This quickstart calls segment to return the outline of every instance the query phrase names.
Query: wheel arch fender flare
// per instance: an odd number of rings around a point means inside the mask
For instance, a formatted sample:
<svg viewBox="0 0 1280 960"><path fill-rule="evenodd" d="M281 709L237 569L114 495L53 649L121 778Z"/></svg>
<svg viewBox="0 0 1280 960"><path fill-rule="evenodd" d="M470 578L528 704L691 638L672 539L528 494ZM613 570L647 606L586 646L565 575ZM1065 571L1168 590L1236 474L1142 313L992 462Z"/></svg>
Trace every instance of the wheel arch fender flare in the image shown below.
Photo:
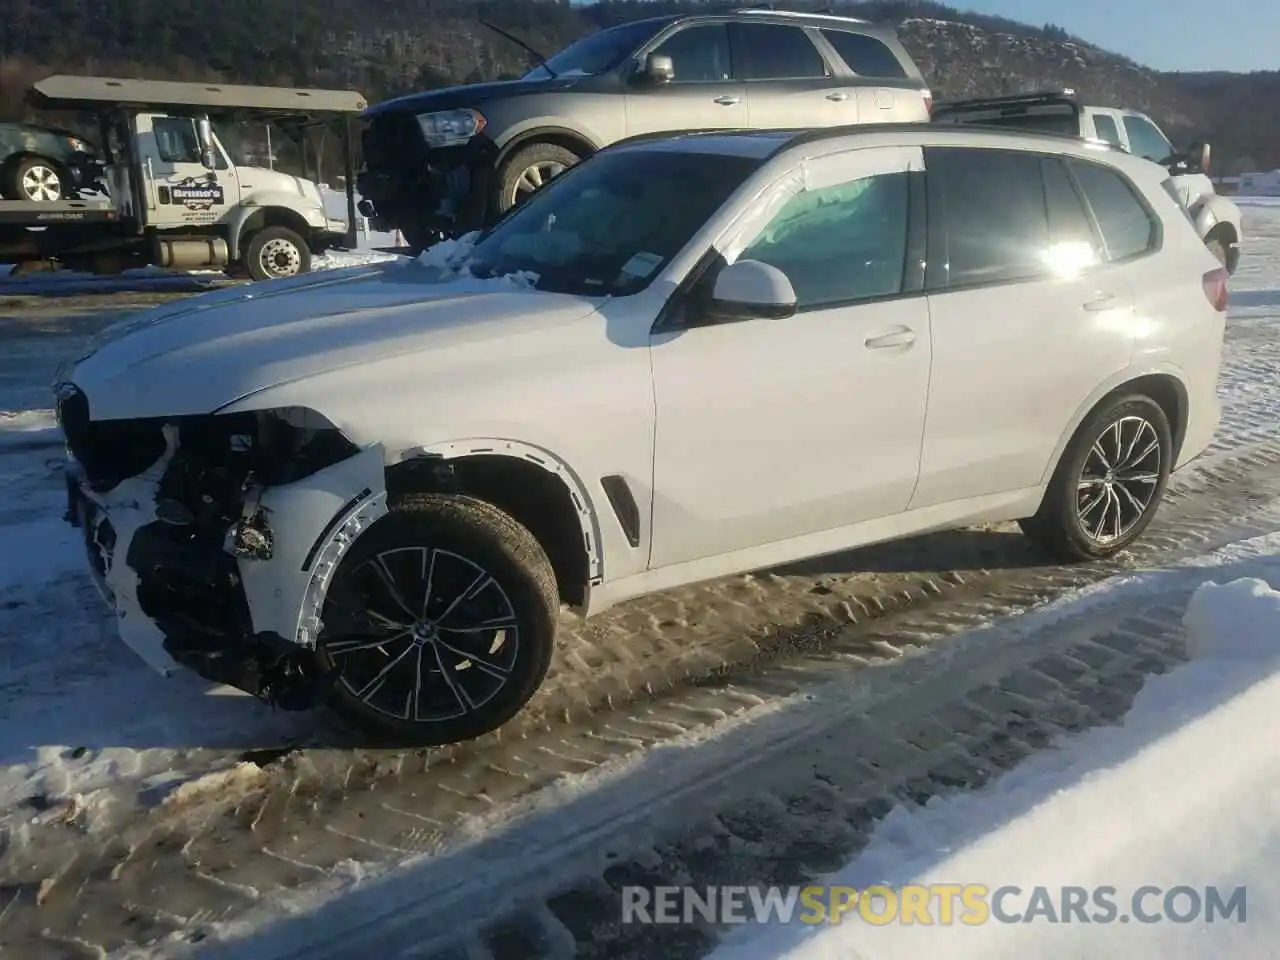
<svg viewBox="0 0 1280 960"><path fill-rule="evenodd" d="M500 169L510 156L523 147L536 142L547 142L556 144L579 153L582 160L602 148L595 138L577 129L540 121L534 121L528 125L522 125L498 144L498 153L494 163L494 170Z"/></svg>
<svg viewBox="0 0 1280 960"><path fill-rule="evenodd" d="M604 562L599 512L582 479L565 460L543 447L523 441L503 438L476 437L435 443L404 450L396 460L388 459L388 467L420 459L458 460L470 457L505 457L530 463L556 478L566 489L583 536L588 581L584 589L603 581Z"/></svg>
<svg viewBox="0 0 1280 960"><path fill-rule="evenodd" d="M1128 368L1118 371L1098 385L1077 409L1058 440L1041 478L1041 486L1046 487L1050 482L1068 446L1087 417L1105 401L1113 396L1128 392L1149 393L1152 382L1158 382L1168 391L1176 408L1170 418L1174 448L1172 460L1175 464L1186 432L1189 398L1184 370L1172 364L1157 364L1147 368ZM1164 408L1160 398L1152 398Z"/></svg>
<svg viewBox="0 0 1280 960"><path fill-rule="evenodd" d="M313 223L293 205L286 203L272 203L269 198L261 198L257 203L238 206L229 221L227 237L230 259L238 260L252 235L269 226L287 227L297 233L305 243L310 243L310 232L319 225Z"/></svg>

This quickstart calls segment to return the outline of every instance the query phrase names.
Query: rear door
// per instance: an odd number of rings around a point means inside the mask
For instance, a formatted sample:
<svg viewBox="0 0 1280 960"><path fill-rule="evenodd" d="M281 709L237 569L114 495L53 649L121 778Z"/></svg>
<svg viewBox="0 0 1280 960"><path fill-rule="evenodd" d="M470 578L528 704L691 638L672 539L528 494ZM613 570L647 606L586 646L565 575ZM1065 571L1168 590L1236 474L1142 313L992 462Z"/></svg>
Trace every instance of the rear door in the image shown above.
<svg viewBox="0 0 1280 960"><path fill-rule="evenodd" d="M722 22L695 22L661 39L641 55L656 54L671 57L675 72L674 79L667 83L632 86L626 94L626 136L632 136L663 131L743 128L748 126L748 109L744 84L733 76L728 26Z"/></svg>
<svg viewBox="0 0 1280 960"><path fill-rule="evenodd" d="M854 77L837 78L807 28L796 25L765 22L733 22L730 26L735 75L743 80L747 98L747 123L751 128L768 129L834 126L859 122L859 107Z"/></svg>
<svg viewBox="0 0 1280 960"><path fill-rule="evenodd" d="M1041 483L1059 439L1078 410L1103 381L1129 364L1134 350L1134 324L1130 321L1132 292L1123 269L1110 262L1080 192L1062 160L1030 151L975 148L928 148L925 152L929 202L928 294L933 338L933 362L919 483L911 509L1034 487ZM1135 238L1131 231L1118 239L1126 253L1150 237Z"/></svg>
<svg viewBox="0 0 1280 960"><path fill-rule="evenodd" d="M930 117L927 90L919 73L904 62L905 50L901 56L877 37L851 30L823 28L818 31L835 55L856 78L855 90L859 105L859 122L927 122Z"/></svg>

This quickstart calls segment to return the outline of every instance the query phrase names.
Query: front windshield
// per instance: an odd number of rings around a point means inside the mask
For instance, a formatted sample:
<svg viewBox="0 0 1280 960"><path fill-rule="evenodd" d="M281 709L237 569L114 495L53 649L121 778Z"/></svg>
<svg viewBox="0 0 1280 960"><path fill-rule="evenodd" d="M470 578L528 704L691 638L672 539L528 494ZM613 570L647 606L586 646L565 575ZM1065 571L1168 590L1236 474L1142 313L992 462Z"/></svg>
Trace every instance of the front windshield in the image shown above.
<svg viewBox="0 0 1280 960"><path fill-rule="evenodd" d="M600 31L577 41L548 59L547 64L554 75L567 77L595 75L611 70L633 54L666 24L666 20L647 20L628 23ZM544 65L539 65L524 75L523 79L545 78L550 75Z"/></svg>
<svg viewBox="0 0 1280 960"><path fill-rule="evenodd" d="M465 265L473 276L484 278L512 275L527 271L539 277L533 285L540 290L589 296L625 296L642 290L689 241L695 233L762 162L754 158L664 150L626 149L600 154L569 170L533 195L481 239L471 251Z"/></svg>

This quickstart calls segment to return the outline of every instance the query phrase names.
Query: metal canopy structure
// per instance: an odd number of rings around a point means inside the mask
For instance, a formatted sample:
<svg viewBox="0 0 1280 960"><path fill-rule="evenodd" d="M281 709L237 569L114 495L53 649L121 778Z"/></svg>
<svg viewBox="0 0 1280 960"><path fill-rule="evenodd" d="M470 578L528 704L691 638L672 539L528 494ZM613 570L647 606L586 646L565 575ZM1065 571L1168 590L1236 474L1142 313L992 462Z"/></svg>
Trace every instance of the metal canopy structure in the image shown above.
<svg viewBox="0 0 1280 960"><path fill-rule="evenodd" d="M367 102L363 95L355 91L148 80L70 75L53 75L32 85L27 96L33 106L48 110L99 111L108 106L139 110L160 109L171 111L249 114L317 119L356 115L366 108Z"/></svg>

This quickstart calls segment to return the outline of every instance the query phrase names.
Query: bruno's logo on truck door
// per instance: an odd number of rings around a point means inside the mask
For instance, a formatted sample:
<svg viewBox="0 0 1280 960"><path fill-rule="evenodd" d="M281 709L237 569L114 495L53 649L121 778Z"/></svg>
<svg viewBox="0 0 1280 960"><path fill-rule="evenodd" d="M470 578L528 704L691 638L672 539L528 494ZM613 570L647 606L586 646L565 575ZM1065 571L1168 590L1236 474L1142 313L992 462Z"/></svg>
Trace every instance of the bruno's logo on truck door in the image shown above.
<svg viewBox="0 0 1280 960"><path fill-rule="evenodd" d="M216 205L221 205L225 202L223 189L221 185L215 182L199 180L193 177L188 177L170 187L170 193L174 204L181 205L193 211L205 211Z"/></svg>

